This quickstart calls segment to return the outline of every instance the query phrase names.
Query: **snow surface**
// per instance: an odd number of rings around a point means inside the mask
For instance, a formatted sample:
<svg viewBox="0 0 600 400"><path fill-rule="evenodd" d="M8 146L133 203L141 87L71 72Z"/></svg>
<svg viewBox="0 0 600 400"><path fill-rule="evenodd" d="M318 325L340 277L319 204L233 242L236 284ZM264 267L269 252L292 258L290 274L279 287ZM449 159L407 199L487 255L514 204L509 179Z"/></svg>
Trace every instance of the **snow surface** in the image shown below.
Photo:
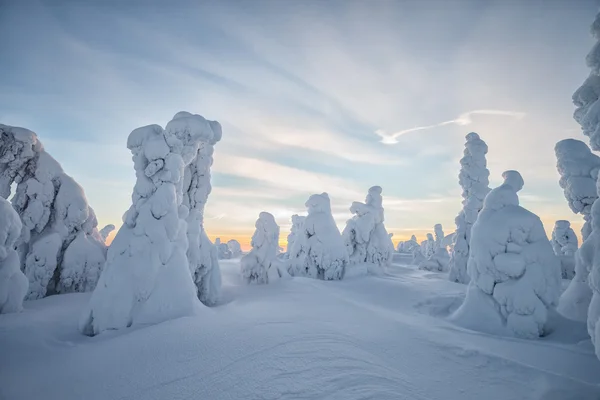
<svg viewBox="0 0 600 400"><path fill-rule="evenodd" d="M0 314L7 313L21 312L24 298L27 293L29 284L27 279L20 269L20 264L18 255L15 249L15 244L21 232L22 226L19 216L8 201L0 197L0 297Z"/></svg>
<svg viewBox="0 0 600 400"><path fill-rule="evenodd" d="M600 395L600 364L596 358L584 324L555 317L553 331L546 337L534 341L484 334L457 327L446 318L463 300L466 286L447 281L447 274L432 273L394 264L388 269L389 275L331 282L300 278L282 281L276 285L246 285L239 275L239 260L226 260L221 263L223 275L222 301L203 316L183 317L159 324L103 333L95 337L87 337L77 333L77 317L89 299L89 294L68 294L26 302L24 313L0 315L0 399L89 400L242 399L423 400L597 400Z"/></svg>
<svg viewBox="0 0 600 400"><path fill-rule="evenodd" d="M21 219L22 229L17 245L21 267L29 281L28 299L35 299L54 294L90 290L94 288L103 264L106 250L104 242L97 229L97 221L93 209L89 206L82 188L68 175L64 172L60 164L47 153L35 133L23 128L0 125L0 196L6 199L10 196L12 184L16 185L15 195L12 199L12 204Z"/></svg>
<svg viewBox="0 0 600 400"><path fill-rule="evenodd" d="M505 333L526 338L534 338L547 334L549 330L548 319L558 302L561 281L560 262L554 253L539 217L520 206L517 193L523 186L523 179L517 171L507 171L503 173L504 183L490 192L486 197L484 205L472 230L471 248L468 268L471 279L465 300L453 317L457 323L468 328L493 333Z"/></svg>
<svg viewBox="0 0 600 400"><path fill-rule="evenodd" d="M456 227L449 264L449 279L454 282L467 284L470 280L467 269L470 249L471 230L483 205L484 198L489 192L489 172L487 168L486 155L488 151L487 145L474 131L466 135L464 155L460 161L461 167L459 175L459 183L462 188L463 208L455 219Z"/></svg>
<svg viewBox="0 0 600 400"><path fill-rule="evenodd" d="M349 261L349 257L341 235L334 221L329 197L327 193L312 194L305 203L308 213L302 230L295 241L288 262L288 271L293 276L303 276L326 280L339 280L343 278Z"/></svg>
<svg viewBox="0 0 600 400"><path fill-rule="evenodd" d="M581 231L584 242L591 232L591 209L592 205L598 197L596 184L600 167L600 157L592 153L588 146L584 142L573 139L565 139L557 143L555 147L555 151L557 159L557 169L561 177L559 181L559 186L563 189L565 197L572 211L582 215L585 221Z"/></svg>

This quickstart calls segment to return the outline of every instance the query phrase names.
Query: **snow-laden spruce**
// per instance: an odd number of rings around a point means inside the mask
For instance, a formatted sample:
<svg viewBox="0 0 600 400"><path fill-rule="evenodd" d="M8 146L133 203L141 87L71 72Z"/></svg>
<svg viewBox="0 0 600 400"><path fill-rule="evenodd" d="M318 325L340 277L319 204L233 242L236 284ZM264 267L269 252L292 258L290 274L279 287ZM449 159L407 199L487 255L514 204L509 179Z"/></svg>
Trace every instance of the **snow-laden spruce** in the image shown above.
<svg viewBox="0 0 600 400"><path fill-rule="evenodd" d="M307 216L302 216L295 214L291 216L292 226L291 224L290 232L287 237L287 247L285 257L289 259L292 250L294 246L295 241L297 240L298 236L303 230L304 224Z"/></svg>
<svg viewBox="0 0 600 400"><path fill-rule="evenodd" d="M557 220L552 233L551 242L554 252L560 260L563 279L572 279L575 273L575 254L578 248L578 240L576 235L570 225L570 222L565 220Z"/></svg>
<svg viewBox="0 0 600 400"><path fill-rule="evenodd" d="M220 124L216 121L207 120L198 115L193 115L187 112L178 112L164 129L179 132L183 146L182 155L186 161L185 171L182 182L183 190L183 198L182 202L189 210L187 218L187 234L188 244L187 257L197 290L198 297L205 305L214 305L219 300L221 285L221 274L218 259L218 250L209 239L204 228L204 212L205 206L212 189L210 171L213 161L214 146L222 137L222 129ZM189 146L185 145L190 142Z"/></svg>
<svg viewBox="0 0 600 400"><path fill-rule="evenodd" d="M80 330L86 335L95 335L110 329L120 329L139 324L155 323L178 317L192 314L201 308L193 278L197 272L196 267L191 268L187 258L189 233L187 224L189 200L198 198L190 191L184 176L187 166L197 160L198 150L211 134L210 123L200 116L187 113L178 113L165 129L157 125L146 126L134 130L128 137L127 146L132 152L136 177L131 206L123 217L123 224L111 244L104 270L80 321ZM200 226L196 218L189 223L197 223L195 232L199 234ZM196 213L199 208L192 204Z"/></svg>
<svg viewBox="0 0 600 400"><path fill-rule="evenodd" d="M343 279L346 267L349 261L348 254L341 235L333 219L329 197L327 193L311 195L305 204L308 213L301 231L295 241L290 254L288 270L292 276L304 276L327 280L338 280Z"/></svg>
<svg viewBox="0 0 600 400"><path fill-rule="evenodd" d="M233 239L227 242L227 245L231 254L231 258L237 258L241 256L242 255L242 251L240 243L237 240Z"/></svg>
<svg viewBox="0 0 600 400"><path fill-rule="evenodd" d="M463 208L455 219L456 228L449 265L449 280L465 284L469 282L469 278L467 270L467 263L469 258L471 230L483 205L483 201L490 190L489 185L489 172L487 168L486 155L488 151L487 144L481 139L477 133L471 132L466 137L464 156L460 161L461 167L459 175L459 183L462 188Z"/></svg>
<svg viewBox="0 0 600 400"><path fill-rule="evenodd" d="M412 254L415 248L419 247L419 244L415 235L412 235L410 240L406 241L402 241L398 243L397 248L397 252L402 253L408 253Z"/></svg>
<svg viewBox="0 0 600 400"><path fill-rule="evenodd" d="M115 225L111 224L104 226L99 232L100 236L102 239L104 243L105 243L110 233L116 229Z"/></svg>
<svg viewBox="0 0 600 400"><path fill-rule="evenodd" d="M426 240L425 241L421 243L421 247L423 255L427 259L431 258L435 252L435 240L432 234L427 232L426 236Z"/></svg>
<svg viewBox="0 0 600 400"><path fill-rule="evenodd" d="M593 229L592 233L584 243L576 254L576 275L567 289L561 298L561 302L559 310L561 314L573 317L578 320L585 321L587 316L587 322L588 332L595 347L597 357L600 358L600 256L597 249L600 248L600 201L596 201L592 207L592 221ZM582 274L580 270L585 270L589 271L589 286L591 289L591 293L585 292L581 286L586 285L586 282L577 281ZM585 309L581 306L589 304L586 316L581 315ZM584 297L589 295L592 299ZM566 307L572 307L567 310Z"/></svg>
<svg viewBox="0 0 600 400"><path fill-rule="evenodd" d="M591 232L591 207L598 197L596 186L600 164L600 157L592 153L589 148L584 142L573 139L566 139L558 142L555 146L555 152L557 159L557 169L560 175L559 185L563 190L569 206L574 213L581 214L585 221L581 231L584 242Z"/></svg>
<svg viewBox="0 0 600 400"><path fill-rule="evenodd" d="M368 272L376 274L381 274L387 266L391 265L393 253L393 244L389 235L384 225L384 211L382 203L382 188L378 186L373 186L369 190L364 203L358 202L353 202L349 210L355 215L347 221L347 224L342 234L349 256L350 265L365 264Z"/></svg>
<svg viewBox="0 0 600 400"><path fill-rule="evenodd" d="M16 184L16 192L11 202L22 222L21 234L17 244L21 267L29 281L28 299L38 299L52 294L87 291L92 290L95 286L105 259L106 247L97 229L97 220L94 212L88 203L82 188L69 176L65 174L60 164L47 153L35 133L23 128L0 125L0 195L7 199L11 193L11 185Z"/></svg>
<svg viewBox="0 0 600 400"><path fill-rule="evenodd" d="M431 234L428 234L427 249L427 259L422 261L419 265L419 268L425 270L442 272L447 270L450 259L448 252L444 243L445 239L442 224L436 224L434 227L435 240L431 242Z"/></svg>
<svg viewBox="0 0 600 400"><path fill-rule="evenodd" d="M220 238L216 238L215 241L214 245L217 249L218 255L218 259L228 259L232 258L232 253L229 247L226 243L222 243Z"/></svg>
<svg viewBox="0 0 600 400"><path fill-rule="evenodd" d="M523 187L523 179L517 171L507 171L503 173L504 183L490 192L485 199L483 207L472 229L470 256L468 265L470 280L465 301L452 317L456 322L468 328L493 333L506 333L525 338L533 338L545 335L547 326L548 311L556 305L560 291L561 274L559 260L555 255L538 216L520 206L517 192Z"/></svg>
<svg viewBox="0 0 600 400"><path fill-rule="evenodd" d="M19 312L22 310L23 301L27 293L29 284L28 280L20 269L19 257L15 249L15 245L21 233L22 225L19 216L9 202L0 196L0 314Z"/></svg>
<svg viewBox="0 0 600 400"><path fill-rule="evenodd" d="M282 262L277 258L279 247L279 239L280 229L275 220L273 215L267 212L261 212L255 224L256 230L252 237L251 244L252 248L250 252L242 257L240 262L241 268L241 275L246 283L266 284L275 282L281 278L289 276L288 272Z"/></svg>

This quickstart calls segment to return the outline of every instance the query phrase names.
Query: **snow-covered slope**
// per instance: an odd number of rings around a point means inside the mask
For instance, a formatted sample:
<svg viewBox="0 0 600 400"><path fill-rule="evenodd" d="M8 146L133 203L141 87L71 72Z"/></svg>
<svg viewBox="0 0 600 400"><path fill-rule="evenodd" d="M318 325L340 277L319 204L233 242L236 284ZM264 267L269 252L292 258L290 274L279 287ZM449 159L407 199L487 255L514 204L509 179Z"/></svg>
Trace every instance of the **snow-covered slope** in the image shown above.
<svg viewBox="0 0 600 400"><path fill-rule="evenodd" d="M297 278L266 286L245 285L239 275L239 260L226 260L221 263L223 278L222 303L201 317L185 317L155 325L110 332L91 338L77 333L77 317L90 294L62 295L25 303L25 312L0 316L0 399L89 400L125 399L130 400L201 399L219 400L288 399L464 400L469 399L504 400L597 400L600 389L600 364L594 354L584 324L565 320L555 320L555 329L548 337L533 341L487 335L455 327L444 318L462 302L466 286L449 282L446 274L431 273L393 264L387 276L344 280L336 282Z"/></svg>

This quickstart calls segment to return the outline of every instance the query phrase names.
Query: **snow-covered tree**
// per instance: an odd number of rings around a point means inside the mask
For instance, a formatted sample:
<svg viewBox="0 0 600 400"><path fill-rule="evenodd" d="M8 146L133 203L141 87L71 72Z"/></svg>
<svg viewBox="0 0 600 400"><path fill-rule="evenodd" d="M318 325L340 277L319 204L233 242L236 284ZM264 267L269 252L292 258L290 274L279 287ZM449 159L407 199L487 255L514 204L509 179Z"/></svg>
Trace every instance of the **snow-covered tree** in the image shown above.
<svg viewBox="0 0 600 400"><path fill-rule="evenodd" d="M426 235L427 239L426 240L422 245L422 251L425 258L428 259L432 257L434 255L435 251L435 240L432 234L431 233L427 233Z"/></svg>
<svg viewBox="0 0 600 400"><path fill-rule="evenodd" d="M489 172L487 168L486 155L488 151L487 144L481 139L477 133L471 132L466 137L464 156L460 161L461 167L459 175L459 183L462 188L463 208L455 219L456 229L449 266L450 272L448 278L452 281L465 284L469 282L469 278L467 270L470 248L471 230L483 205L483 201L490 190L489 185Z"/></svg>
<svg viewBox="0 0 600 400"><path fill-rule="evenodd" d="M236 240L232 239L227 242L227 245L231 253L231 257L234 258L240 257L242 254L241 246L239 242Z"/></svg>
<svg viewBox="0 0 600 400"><path fill-rule="evenodd" d="M15 249L15 245L21 233L22 225L20 218L9 202L0 196L0 301L0 314L7 313L21 312L24 298L27 293L29 284L28 280L20 269L20 264L18 255Z"/></svg>
<svg viewBox="0 0 600 400"><path fill-rule="evenodd" d="M206 305L215 305L219 299L221 287L221 274L218 259L218 250L209 239L204 229L204 210L208 197L212 190L210 170L213 162L214 145L222 139L222 129L220 124L216 121L207 120L198 115L193 115L187 112L179 112L169 124L174 128L183 129L189 124L199 136L197 138L184 131L182 138L183 142L200 140L198 145L184 147L184 151L189 151L183 156L187 159L192 159L186 165L182 183L183 187L183 204L190 210L186 219L188 232L187 231L188 244L187 256L197 289L198 298Z"/></svg>
<svg viewBox="0 0 600 400"><path fill-rule="evenodd" d="M222 243L220 238L216 238L215 241L214 245L217 249L218 255L218 259L228 259L232 258L232 254L227 244L226 243Z"/></svg>
<svg viewBox="0 0 600 400"><path fill-rule="evenodd" d="M417 240L415 235L412 235L410 240L406 241L402 241L398 243L397 248L397 252L402 253L408 253L412 254L414 249L420 246Z"/></svg>
<svg viewBox="0 0 600 400"><path fill-rule="evenodd" d="M434 226L435 240L431 243L430 236L432 234L428 234L427 251L428 257L419 264L419 268L422 269L432 271L446 271L450 260L450 257L444 243L445 237L441 223Z"/></svg>
<svg viewBox="0 0 600 400"><path fill-rule="evenodd" d="M517 171L507 171L503 173L504 183L490 192L485 199L483 207L476 222L473 226L468 267L471 279L464 302L453 316L456 321L472 329L495 332L505 332L526 338L533 338L546 334L548 310L556 305L560 291L560 262L554 253L539 217L520 206L517 192L523 187L523 179Z"/></svg>
<svg viewBox="0 0 600 400"><path fill-rule="evenodd" d="M291 216L292 225L290 231L287 237L287 241L286 258L289 259L292 249L297 238L299 234L303 231L303 227L307 216L302 216L295 214Z"/></svg>
<svg viewBox="0 0 600 400"><path fill-rule="evenodd" d="M422 262L426 260L423 249L426 245L427 241L423 241L421 244L413 248L412 252L412 256L411 265L414 265L419 266Z"/></svg>
<svg viewBox="0 0 600 400"><path fill-rule="evenodd" d="M572 279L575 273L575 254L578 248L578 240L576 235L570 225L570 222L565 220L557 220L552 233L551 243L554 251L561 261L563 279Z"/></svg>
<svg viewBox="0 0 600 400"><path fill-rule="evenodd" d="M16 184L16 191L12 203L22 222L21 234L17 243L21 267L29 281L28 299L36 299L53 294L90 290L94 288L104 261L106 249L104 242L97 229L97 221L93 210L89 206L83 190L44 149L36 134L26 129L0 125L0 195L7 200L11 193L11 185Z"/></svg>
<svg viewBox="0 0 600 400"><path fill-rule="evenodd" d="M294 245L290 254L288 271L294 276L305 276L327 280L339 280L343 278L349 259L344 242L332 216L330 201L327 193L311 195L305 204L308 213L302 230L294 242Z"/></svg>
<svg viewBox="0 0 600 400"><path fill-rule="evenodd" d="M178 317L192 314L201 308L193 278L196 269L191 269L188 260L188 226L186 222L189 210L184 201L188 188L184 181L185 168L197 159L198 150L202 143L213 134L210 124L200 116L187 113L177 113L164 129L157 125L146 126L134 130L128 137L127 146L132 151L137 180L132 195L132 205L124 215L122 225L110 246L104 270L80 321L80 330L86 335L95 335L109 329L122 329L136 324L155 323Z"/></svg>
<svg viewBox="0 0 600 400"><path fill-rule="evenodd" d="M241 260L241 273L243 278L248 284L252 283L263 284L273 283L281 278L289 275L283 264L277 259L280 228L276 223L273 215L267 212L261 212L258 219L255 224L256 230L252 237L251 243L252 249L249 253L243 256Z"/></svg>
<svg viewBox="0 0 600 400"><path fill-rule="evenodd" d="M99 232L100 236L102 239L104 243L105 243L110 233L116 229L115 225L111 224L109 224L102 228Z"/></svg>
<svg viewBox="0 0 600 400"><path fill-rule="evenodd" d="M561 177L558 183L562 189L570 207L573 212L582 215L585 221L581 231L583 240L587 238L591 232L591 207L598 197L596 187L596 183L600 166L600 157L592 153L589 148L584 142L573 139L565 139L557 143L555 147L555 151L557 159L557 169Z"/></svg>
<svg viewBox="0 0 600 400"><path fill-rule="evenodd" d="M348 251L350 264L366 264L368 271L379 275L385 267L391 265L393 253L393 244L389 235L384 225L384 210L382 204L382 187L376 186L370 188L366 197L365 203L353 202L349 210L355 215L349 220L342 234L346 247Z"/></svg>

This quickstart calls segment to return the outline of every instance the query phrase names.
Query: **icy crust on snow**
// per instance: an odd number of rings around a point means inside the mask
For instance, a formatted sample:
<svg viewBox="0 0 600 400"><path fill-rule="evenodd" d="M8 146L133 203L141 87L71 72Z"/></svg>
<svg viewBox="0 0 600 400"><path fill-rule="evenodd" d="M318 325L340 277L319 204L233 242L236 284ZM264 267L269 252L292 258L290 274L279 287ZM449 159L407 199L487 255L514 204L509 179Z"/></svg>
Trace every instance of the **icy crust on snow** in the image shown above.
<svg viewBox="0 0 600 400"><path fill-rule="evenodd" d="M503 174L505 183L491 191L485 199L484 206L473 228L468 268L471 279L465 300L453 317L456 322L469 328L488 332L501 333L505 331L516 336L527 338L539 337L545 333L548 310L556 305L560 291L560 264L545 233L541 220L534 214L519 206L518 191L523 187L523 180L517 171L508 171Z"/></svg>
<svg viewBox="0 0 600 400"><path fill-rule="evenodd" d="M291 224L290 232L287 237L287 247L285 257L289 259L291 252L298 237L302 233L306 217L307 216L302 216L295 214L291 216L291 220L292 226Z"/></svg>
<svg viewBox="0 0 600 400"><path fill-rule="evenodd" d="M252 237L251 242L252 249L248 254L242 257L240 261L241 269L241 275L246 283L266 284L275 282L281 278L290 276L284 266L277 258L279 247L279 238L280 228L276 223L273 215L267 212L261 212L258 219L255 224L256 230Z"/></svg>
<svg viewBox="0 0 600 400"><path fill-rule="evenodd" d="M293 276L303 276L326 280L338 280L343 279L346 267L349 262L348 254L341 235L336 225L332 215L329 197L327 193L311 195L305 204L308 212L303 228L295 241L289 258L288 271Z"/></svg>
<svg viewBox="0 0 600 400"><path fill-rule="evenodd" d="M552 234L551 242L554 252L559 258L561 262L563 279L572 279L575 273L575 254L578 248L578 240L576 235L570 225L570 222L565 220L557 220L555 224Z"/></svg>
<svg viewBox="0 0 600 400"><path fill-rule="evenodd" d="M95 286L104 261L106 248L97 228L97 221L93 210L89 206L82 188L69 176L65 174L59 163L46 153L36 134L26 129L0 125L0 195L4 198L9 198L12 184L16 182L16 190L12 203L22 222L21 234L17 244L21 266L29 281L29 290L26 299L37 299L53 294L92 290Z"/></svg>
<svg viewBox="0 0 600 400"><path fill-rule="evenodd" d="M449 264L449 280L465 284L469 282L469 278L467 270L467 264L469 257L471 230L483 205L483 201L490 190L489 185L489 172L487 168L486 155L488 151L487 145L474 131L466 135L464 155L460 161L461 167L459 175L459 183L462 188L463 208L455 219L456 229Z"/></svg>
<svg viewBox="0 0 600 400"><path fill-rule="evenodd" d="M197 290L198 297L205 305L214 305L219 300L221 283L221 275L218 260L219 249L212 244L204 229L204 209L209 195L212 189L210 171L213 161L214 146L222 137L222 128L218 122L207 120L201 116L180 111L167 125L165 130L179 138L184 145L181 149L185 166L183 178L181 183L182 187L183 204L189 211L186 221L188 226L187 237L189 245L187 253L189 264Z"/></svg>
<svg viewBox="0 0 600 400"><path fill-rule="evenodd" d="M86 335L95 335L109 329L120 329L136 324L155 323L178 317L192 314L199 309L198 292L191 277L197 278L197 270L188 263L188 239L190 235L186 221L191 211L202 214L194 202L198 201L184 181L186 166L197 160L198 151L203 141L214 140L214 132L206 129L211 125L203 117L179 112L164 130L156 124L136 129L129 136L127 143L132 153L137 178L132 197L132 205L123 218L123 223L109 249L105 268L80 321L80 330ZM198 241L190 243L200 249L199 243L203 238L201 226L198 222L190 228ZM206 271L203 277L207 288L220 283ZM211 248L216 264L216 249L212 246L205 246Z"/></svg>
<svg viewBox="0 0 600 400"><path fill-rule="evenodd" d="M429 233L426 247L426 252L427 258L421 261L419 265L420 269L431 271L437 271L441 272L447 270L449 265L450 257L444 243L445 236L443 230L442 224L436 224L434 227L435 240L431 240L434 238Z"/></svg>
<svg viewBox="0 0 600 400"><path fill-rule="evenodd" d="M23 301L28 290L29 283L26 277L23 273L20 268L19 256L15 249L15 245L21 233L22 225L20 218L9 202L0 196L0 302L0 314L19 312L23 309Z"/></svg>
<svg viewBox="0 0 600 400"><path fill-rule="evenodd" d="M231 258L237 258L241 256L242 255L242 251L240 243L236 240L232 239L227 242L227 245L231 253Z"/></svg>
<svg viewBox="0 0 600 400"><path fill-rule="evenodd" d="M555 151L557 159L557 169L561 177L559 183L564 192L564 194L572 211L582 215L585 221L582 231L583 241L587 238L591 232L591 209L592 205L598 197L596 184L600 167L600 157L592 153L587 145L583 142L573 139L565 139L557 143L555 147Z"/></svg>
<svg viewBox="0 0 600 400"><path fill-rule="evenodd" d="M367 264L367 270L371 273L376 274L380 274L391 264L393 252L393 244L389 235L384 225L384 211L382 203L382 188L378 186L370 187L364 203L357 202L353 202L349 211L355 215L347 221L347 224L342 234L349 256L350 265Z"/></svg>

